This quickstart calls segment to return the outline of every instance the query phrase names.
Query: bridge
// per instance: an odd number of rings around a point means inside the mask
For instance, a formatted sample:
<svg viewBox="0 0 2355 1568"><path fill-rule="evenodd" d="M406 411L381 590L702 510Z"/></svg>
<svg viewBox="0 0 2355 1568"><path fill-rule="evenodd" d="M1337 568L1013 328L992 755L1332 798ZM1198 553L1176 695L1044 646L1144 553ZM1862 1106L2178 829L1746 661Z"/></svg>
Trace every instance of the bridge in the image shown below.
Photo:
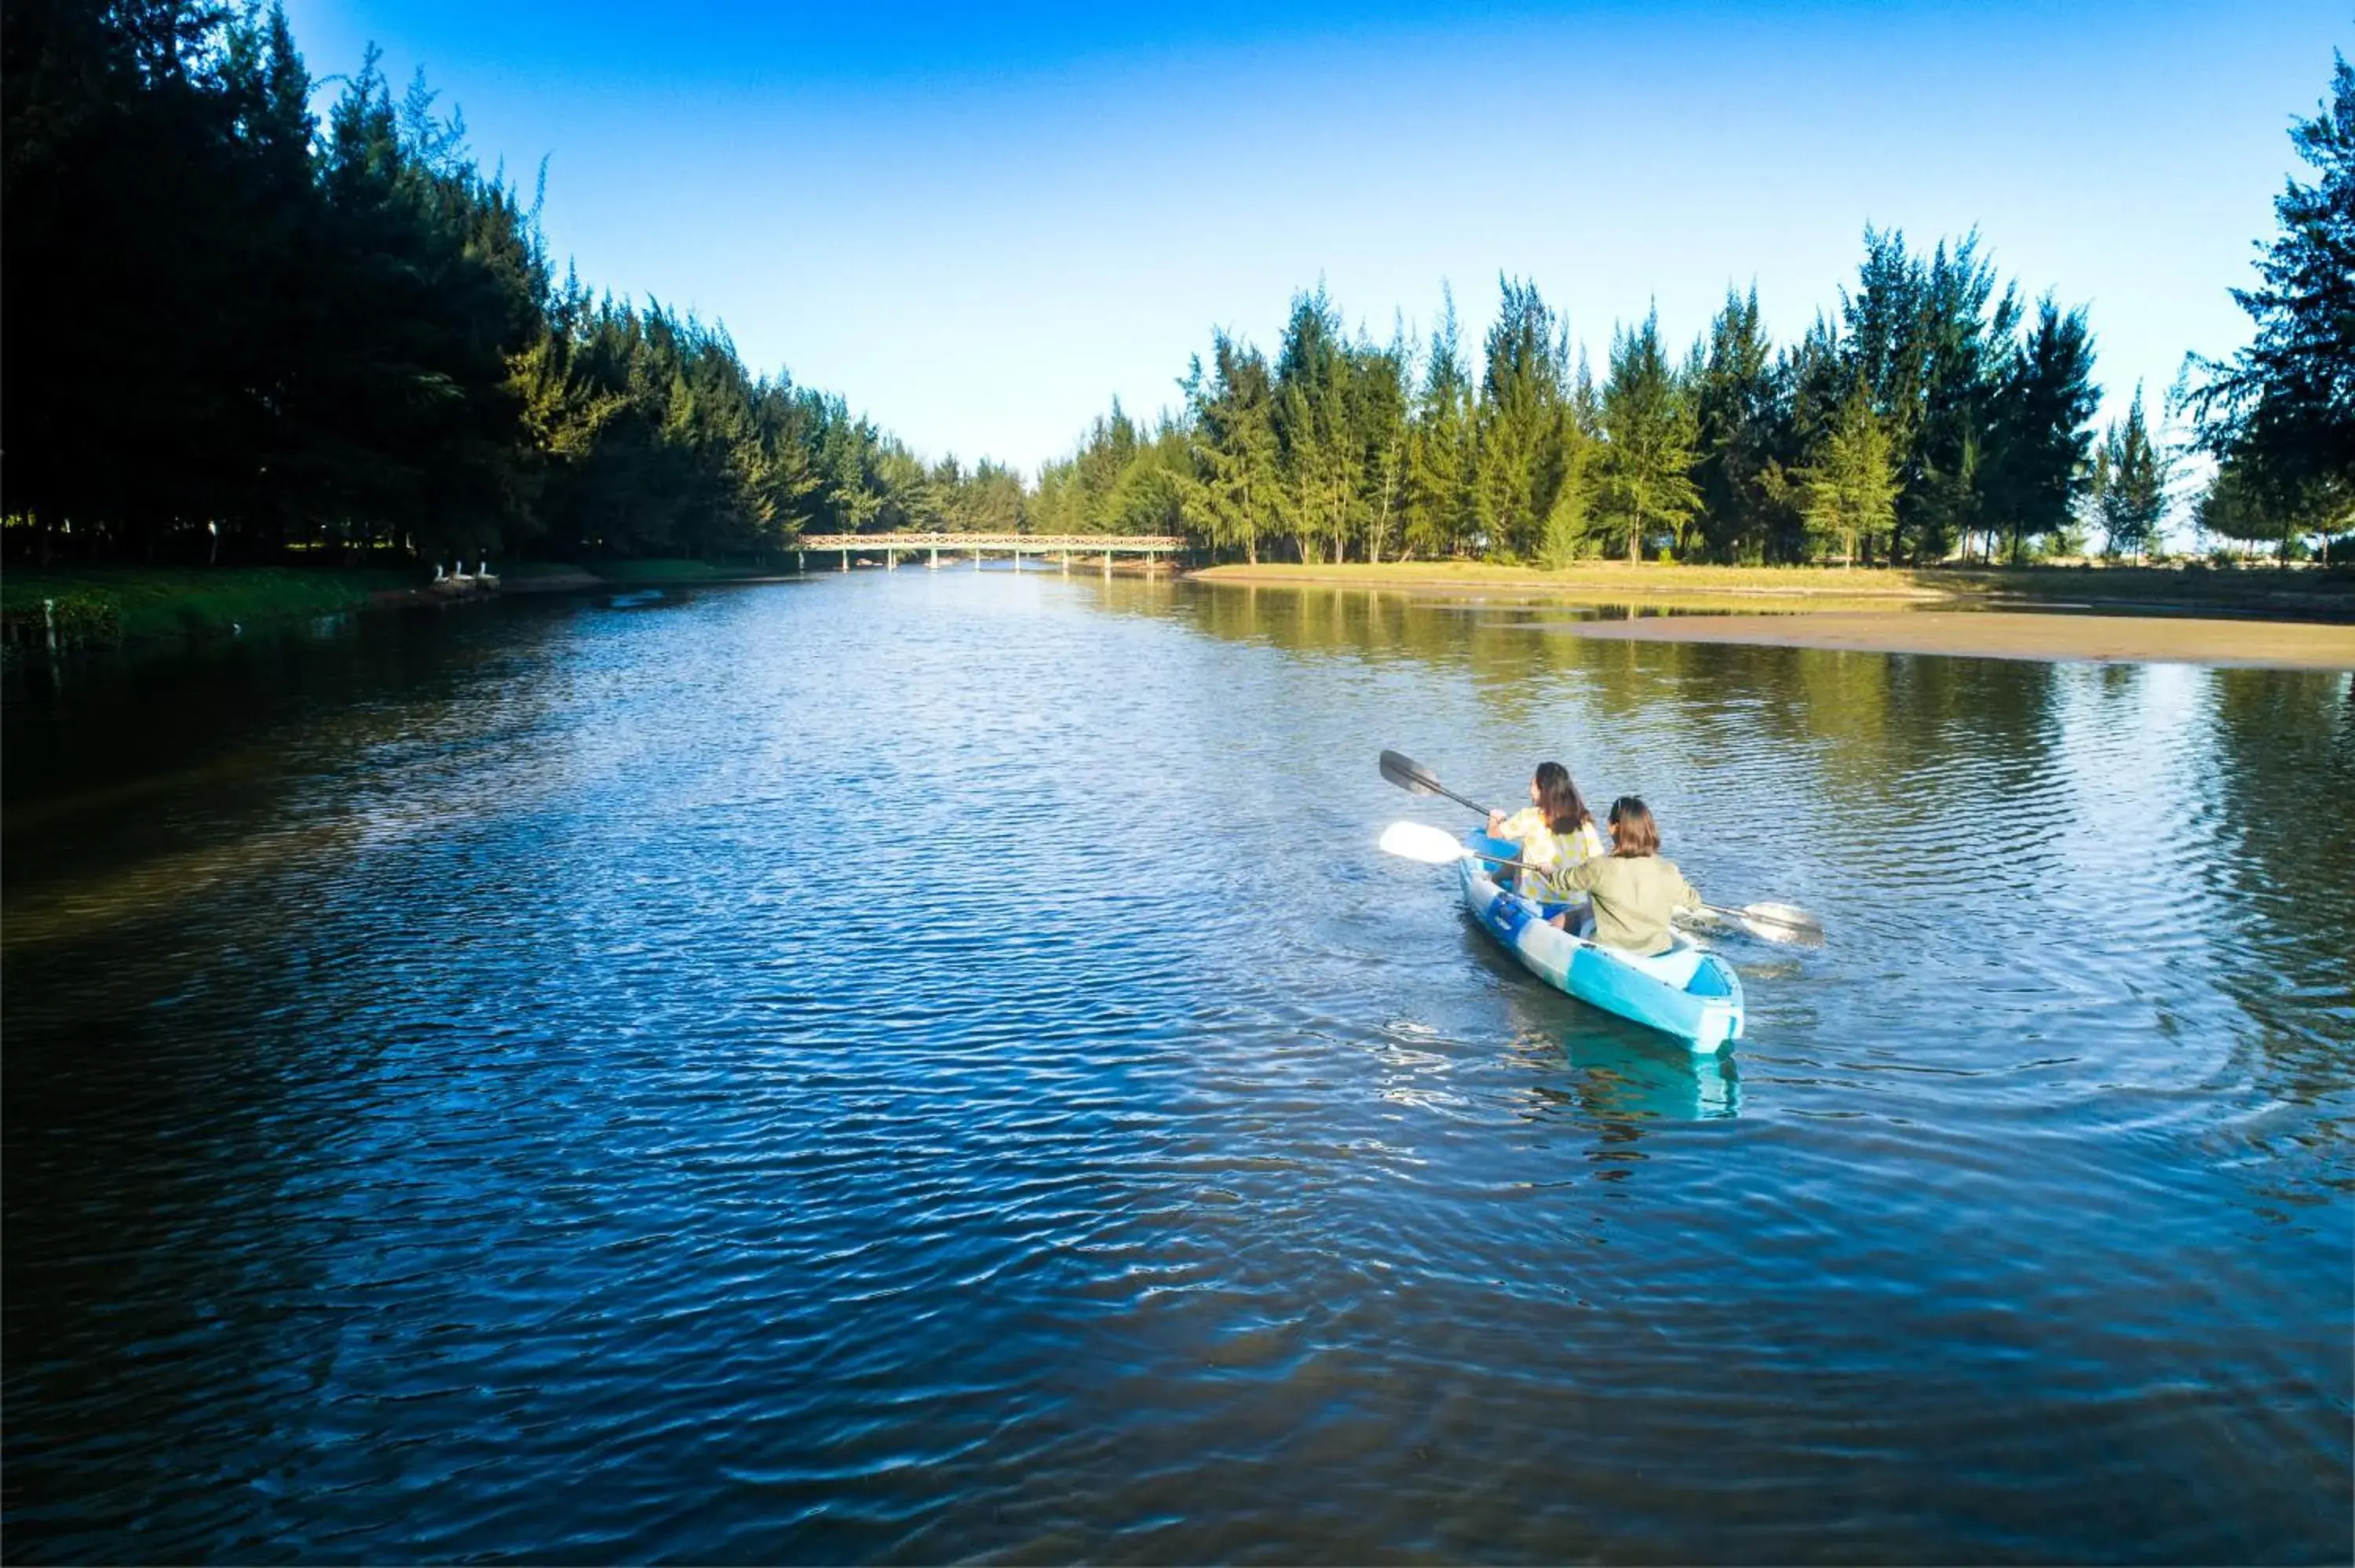
<svg viewBox="0 0 2355 1568"><path fill-rule="evenodd" d="M1056 557L1061 569L1068 571L1074 555L1101 556L1103 569L1109 572L1115 556L1141 556L1148 560L1171 556L1188 548L1188 541L1181 536L892 532L871 534L804 535L796 544L796 570L805 570L807 552L837 552L840 570L849 570L853 556L881 554L886 568L896 568L900 554L927 553L929 567L940 567L942 553L969 553L977 569L985 553L1011 554L1018 571L1025 556Z"/></svg>

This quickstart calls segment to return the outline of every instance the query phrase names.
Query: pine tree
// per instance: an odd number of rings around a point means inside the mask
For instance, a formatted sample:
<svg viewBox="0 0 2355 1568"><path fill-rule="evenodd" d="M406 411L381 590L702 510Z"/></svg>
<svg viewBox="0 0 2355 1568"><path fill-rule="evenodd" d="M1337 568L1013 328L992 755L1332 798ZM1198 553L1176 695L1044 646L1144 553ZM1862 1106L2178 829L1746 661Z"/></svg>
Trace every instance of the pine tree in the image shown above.
<svg viewBox="0 0 2355 1568"><path fill-rule="evenodd" d="M1842 313L1849 373L1866 386L1874 415L1889 441L1902 501L1918 487L1923 463L1919 442L1929 369L1925 317L1929 283L1926 266L1907 252L1902 232L1865 229L1865 255L1855 296L1842 291ZM1894 560L1903 550L1898 525L1914 508L1902 506L1890 522L1890 555ZM1869 560L1874 534L1867 533L1865 542Z"/></svg>
<svg viewBox="0 0 2355 1568"><path fill-rule="evenodd" d="M1198 357L1182 386L1192 418L1191 440L1198 485L1189 527L1217 549L1241 549L1247 562L1256 564L1262 540L1273 531L1281 478L1273 414L1273 386L1266 361L1257 351L1220 333L1214 334L1211 369L1207 378Z"/></svg>
<svg viewBox="0 0 2355 1568"><path fill-rule="evenodd" d="M1272 416L1282 480L1274 507L1279 531L1292 539L1298 560L1320 559L1329 548L1337 560L1348 531L1348 503L1351 478L1345 442L1339 317L1321 288L1295 297L1275 366Z"/></svg>
<svg viewBox="0 0 2355 1568"><path fill-rule="evenodd" d="M1911 535L1915 559L1938 559L1981 527L1987 512L1982 460L1995 424L2002 348L2016 334L2020 314L2015 288L2007 284L1998 293L1993 265L1978 255L1978 237L1972 233L1949 250L1942 241L1926 265L1922 303L1924 363L1921 413L1898 503L1898 532Z"/></svg>
<svg viewBox="0 0 2355 1568"><path fill-rule="evenodd" d="M1188 433L1180 420L1165 416L1156 425L1151 441L1142 444L1115 482L1105 517L1107 531L1135 535L1178 535L1185 532L1187 517L1199 507L1199 489Z"/></svg>
<svg viewBox="0 0 2355 1568"><path fill-rule="evenodd" d="M1362 344L1352 353L1353 426L1360 455L1358 512L1362 524L1366 560L1379 564L1393 538L1401 537L1412 356L1402 319L1395 324L1391 343L1380 350Z"/></svg>
<svg viewBox="0 0 2355 1568"><path fill-rule="evenodd" d="M1777 459L1788 417L1773 347L1763 328L1754 286L1746 297L1731 291L1713 322L1692 383L1696 420L1696 482L1701 496L1700 527L1711 553L1720 560L1764 559L1777 504L1772 488L1780 476Z"/></svg>
<svg viewBox="0 0 2355 1568"><path fill-rule="evenodd" d="M1655 310L1638 330L1615 332L1609 378L1603 394L1604 448L1600 456L1599 498L1602 521L1624 545L1629 561L1640 560L1646 543L1666 534L1681 559L1686 532L1701 504L1692 476L1698 431L1691 400L1661 350Z"/></svg>
<svg viewBox="0 0 2355 1568"><path fill-rule="evenodd" d="M1893 525L1899 484L1890 436L1875 408L1870 387L1859 376L1825 430L1813 461L1797 473L1800 510L1822 551L1837 546L1844 565L1854 564L1860 544Z"/></svg>
<svg viewBox="0 0 2355 1568"><path fill-rule="evenodd" d="M2232 291L2256 326L2254 341L2227 362L2190 358L2181 393L2203 445L2232 473L2215 503L2217 514L2236 519L2268 510L2279 515L2281 525L2331 534L2355 522L2355 72L2343 57L2335 57L2330 98L2290 132L2297 153L2318 175L2310 185L2290 179L2275 204L2279 233L2261 249L2258 288Z"/></svg>
<svg viewBox="0 0 2355 1568"><path fill-rule="evenodd" d="M2167 461L2149 440L2143 413L2141 388L2138 385L2124 427L2113 423L2096 454L2090 487L2091 511L2104 532L2105 551L2112 556L2128 556L2139 560L2154 545L2166 511Z"/></svg>
<svg viewBox="0 0 2355 1568"><path fill-rule="evenodd" d="M1563 505L1562 486L1576 483L1582 440L1568 396L1569 338L1533 285L1500 279L1500 312L1486 340L1484 374L1473 418L1473 465L1470 486L1475 517L1491 552L1519 559L1559 556L1582 539L1584 517L1574 492Z"/></svg>
<svg viewBox="0 0 2355 1568"><path fill-rule="evenodd" d="M1066 458L1041 463L1032 487L1025 493L1021 509L1021 532L1043 535L1067 535L1082 532L1075 519L1075 460Z"/></svg>
<svg viewBox="0 0 2355 1568"><path fill-rule="evenodd" d="M2118 444L2118 427L2114 420L2093 448L2093 457L2081 499L2082 514L2091 524L2104 527L2105 543L2105 553L2115 557L2119 552L2117 536L2109 527L2109 511L2114 503L2113 461Z"/></svg>
<svg viewBox="0 0 2355 1568"><path fill-rule="evenodd" d="M2085 482L2092 436L2089 425L2100 397L2092 377L2094 346L2082 310L2062 313L2049 295L2039 303L2036 323L2022 340L2012 344L2003 375L1990 440L1989 501L1998 522L2009 529L2011 559L2019 561L2025 541L2062 532L2069 525Z"/></svg>
<svg viewBox="0 0 2355 1568"><path fill-rule="evenodd" d="M1443 290L1443 312L1424 356L1423 379L1409 435L1404 502L1404 544L1406 554L1452 557L1465 552L1472 525L1472 388L1462 362L1458 323L1451 291Z"/></svg>

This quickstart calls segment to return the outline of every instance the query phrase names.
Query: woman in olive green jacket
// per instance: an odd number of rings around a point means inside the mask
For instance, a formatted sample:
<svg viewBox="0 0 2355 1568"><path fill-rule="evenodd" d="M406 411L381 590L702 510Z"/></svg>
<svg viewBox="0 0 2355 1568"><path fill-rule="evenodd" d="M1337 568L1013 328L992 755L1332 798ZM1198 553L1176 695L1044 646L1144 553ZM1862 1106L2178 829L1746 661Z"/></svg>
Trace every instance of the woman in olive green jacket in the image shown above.
<svg viewBox="0 0 2355 1568"><path fill-rule="evenodd" d="M1699 907L1704 901L1671 862L1660 856L1657 824L1640 797L1625 796L1613 802L1608 818L1614 842L1613 853L1560 870L1547 878L1549 895L1562 901L1582 894L1592 899L1592 939L1602 945L1642 954L1662 953L1671 947L1670 919L1677 907ZM1567 928L1567 915L1554 916L1551 924Z"/></svg>

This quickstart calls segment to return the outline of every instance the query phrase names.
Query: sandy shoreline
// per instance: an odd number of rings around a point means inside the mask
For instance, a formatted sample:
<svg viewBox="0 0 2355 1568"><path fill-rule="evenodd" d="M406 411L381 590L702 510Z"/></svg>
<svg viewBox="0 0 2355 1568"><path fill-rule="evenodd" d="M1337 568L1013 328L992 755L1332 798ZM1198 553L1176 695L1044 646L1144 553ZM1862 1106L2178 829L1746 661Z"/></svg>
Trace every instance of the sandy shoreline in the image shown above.
<svg viewBox="0 0 2355 1568"><path fill-rule="evenodd" d="M1227 565L1191 574L1198 580L1233 586L1345 588L1472 606L1506 604L1627 607L1682 612L1627 619L1549 622L1549 629L1598 640L1725 643L2048 661L2168 662L2308 670L2355 670L2355 588L2346 577L2146 567L1890 570L1810 567L1747 567L1589 561L1554 571L1471 562Z"/></svg>
<svg viewBox="0 0 2355 1568"><path fill-rule="evenodd" d="M1701 642L2051 661L2160 662L2302 670L2355 670L2355 626L2299 622L2104 615L1927 610L1923 611L1749 616L1672 616L1570 623L1558 629L1589 639L1655 642Z"/></svg>
<svg viewBox="0 0 2355 1568"><path fill-rule="evenodd" d="M1589 560L1554 570L1469 561L1222 565L1191 573L1207 583L1369 590L1421 598L1684 608L1732 615L1757 608L1866 610L1897 605L2023 610L2104 609L2123 613L2254 618L2294 622L2355 623L2355 572L2106 565L2001 567L1945 565L1929 567L1750 567Z"/></svg>

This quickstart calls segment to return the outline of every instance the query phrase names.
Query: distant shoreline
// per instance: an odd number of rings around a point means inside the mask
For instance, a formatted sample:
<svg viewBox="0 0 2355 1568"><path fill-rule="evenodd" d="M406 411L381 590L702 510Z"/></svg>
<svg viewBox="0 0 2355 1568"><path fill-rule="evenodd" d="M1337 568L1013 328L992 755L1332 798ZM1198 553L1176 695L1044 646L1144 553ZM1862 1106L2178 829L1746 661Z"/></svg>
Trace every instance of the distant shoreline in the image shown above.
<svg viewBox="0 0 2355 1568"><path fill-rule="evenodd" d="M1603 641L1710 642L2024 659L2156 662L2331 671L2355 669L2355 574L2127 567L1902 570L1825 567L1729 567L1590 561L1557 573L1481 563L1218 566L1188 575L1209 585L1397 594L1444 603L1607 606L1681 611L1627 620L1555 621L1550 629ZM43 568L14 566L1 595L14 636L44 599L102 600L114 640L144 643L221 634L378 606L425 603L432 597L419 569L264 567L164 568L117 567ZM499 572L502 594L556 593L777 581L790 577L757 563L634 560L507 565Z"/></svg>
<svg viewBox="0 0 2355 1568"><path fill-rule="evenodd" d="M2289 621L2037 612L1927 610L1872 613L1830 612L1760 616L1684 615L1574 623L1556 629L1588 639L1644 642L1727 643L1859 652L1900 652L2053 662L2182 662L2212 666L2325 671L2355 670L2355 626Z"/></svg>
<svg viewBox="0 0 2355 1568"><path fill-rule="evenodd" d="M1935 568L1924 571L1827 567L1729 567L1593 562L1552 573L1515 567L1451 563L1222 566L1192 574L1197 580L1238 586L1352 588L1431 599L1679 609L1689 613L1556 624L1552 629L1591 639L1660 642L1707 642L2039 660L2165 662L2309 670L2355 670L2355 578L2342 573L2126 567Z"/></svg>
<svg viewBox="0 0 2355 1568"><path fill-rule="evenodd" d="M1220 565L1188 574L1197 580L1267 586L1316 584L1412 591L1501 590L1537 599L1624 603L1670 598L1824 598L1934 601L1954 597L1954 588L1921 583L1917 573L1807 567L1730 567L1592 562L1555 571L1498 564L1451 562Z"/></svg>

